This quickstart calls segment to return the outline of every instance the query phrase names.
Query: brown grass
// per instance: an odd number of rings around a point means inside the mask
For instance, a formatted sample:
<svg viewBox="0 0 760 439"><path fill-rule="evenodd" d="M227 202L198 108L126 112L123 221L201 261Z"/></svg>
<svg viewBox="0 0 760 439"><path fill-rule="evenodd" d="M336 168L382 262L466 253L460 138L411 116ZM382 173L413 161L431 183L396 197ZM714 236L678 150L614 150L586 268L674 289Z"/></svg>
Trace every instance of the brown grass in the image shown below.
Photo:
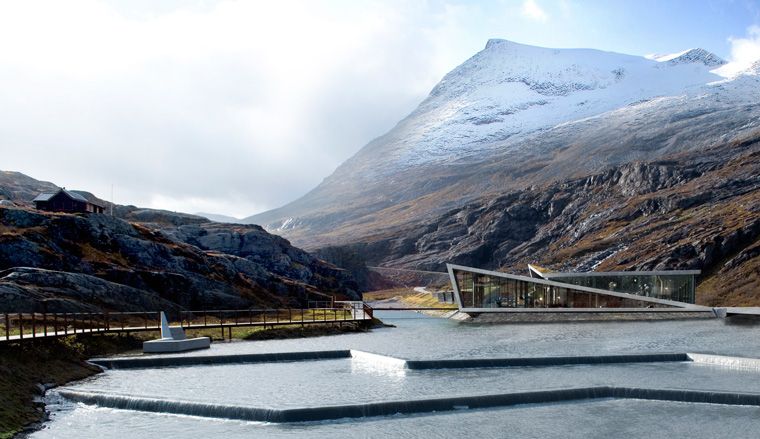
<svg viewBox="0 0 760 439"><path fill-rule="evenodd" d="M84 378L100 372L99 368L85 362L86 359L96 355L104 355L133 348L137 343L133 337L105 336L93 336L85 338L81 336L62 339L39 340L32 344L0 346L0 412L0 438L11 438L28 424L40 421L44 415L44 408L34 402L33 397L38 393L37 384L42 383L54 385L61 385L70 381Z"/></svg>

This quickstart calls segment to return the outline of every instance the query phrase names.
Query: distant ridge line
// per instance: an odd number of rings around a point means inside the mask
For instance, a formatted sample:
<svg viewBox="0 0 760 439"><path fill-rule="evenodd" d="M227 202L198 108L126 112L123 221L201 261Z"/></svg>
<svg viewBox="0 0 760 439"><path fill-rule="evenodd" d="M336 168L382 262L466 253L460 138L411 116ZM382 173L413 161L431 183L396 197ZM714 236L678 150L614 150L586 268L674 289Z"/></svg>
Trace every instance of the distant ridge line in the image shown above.
<svg viewBox="0 0 760 439"><path fill-rule="evenodd" d="M399 268L386 267L370 266L365 267L374 270L386 270L406 272L421 273L429 274L444 275L448 276L448 272L427 271L423 270L419 270Z"/></svg>

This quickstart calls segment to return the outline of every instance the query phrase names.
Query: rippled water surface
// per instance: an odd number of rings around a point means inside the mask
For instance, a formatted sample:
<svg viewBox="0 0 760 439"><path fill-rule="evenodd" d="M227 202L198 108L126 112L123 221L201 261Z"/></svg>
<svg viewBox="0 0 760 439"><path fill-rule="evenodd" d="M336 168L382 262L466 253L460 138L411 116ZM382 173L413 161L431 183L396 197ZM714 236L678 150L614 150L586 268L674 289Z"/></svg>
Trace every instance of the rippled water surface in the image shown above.
<svg viewBox="0 0 760 439"><path fill-rule="evenodd" d="M305 339L217 344L214 348L183 355L195 355L341 349L352 348L410 359L512 357L560 355L580 355L661 352L695 352L760 357L760 342L754 342L760 335L760 326L729 325L720 319L707 319L679 321L562 323L539 324L476 325L397 312L376 313L384 320L399 327L375 330L371 332Z"/></svg>
<svg viewBox="0 0 760 439"><path fill-rule="evenodd" d="M760 430L760 409L755 407L708 405L631 400L606 400L571 404L554 404L415 416L401 416L344 422L314 423L283 425L241 422L125 411L81 406L72 411L60 412L50 428L38 432L32 437L41 438L80 437L84 438L121 439L128 437L186 437L245 438L395 438L508 438L709 438L756 439Z"/></svg>
<svg viewBox="0 0 760 439"><path fill-rule="evenodd" d="M736 370L685 362L614 365L412 371L354 358L304 362L113 370L66 388L169 399L280 408L312 406L607 385L749 392L760 393L760 371ZM728 406L629 400L613 400L514 407L510 408L332 422L283 425L253 423L98 408L59 400L54 393L49 397L53 420L31 437L170 437L205 436L228 437L458 437L477 435L484 437L664 437L663 431L677 432L677 437L759 437L760 411L757 407ZM214 344L211 349L185 355L199 355L339 349L357 349L410 359L432 359L683 352L695 352L760 357L760 327L728 325L722 320L495 325L472 325L408 314L388 313L382 319L398 326L365 333L304 339Z"/></svg>

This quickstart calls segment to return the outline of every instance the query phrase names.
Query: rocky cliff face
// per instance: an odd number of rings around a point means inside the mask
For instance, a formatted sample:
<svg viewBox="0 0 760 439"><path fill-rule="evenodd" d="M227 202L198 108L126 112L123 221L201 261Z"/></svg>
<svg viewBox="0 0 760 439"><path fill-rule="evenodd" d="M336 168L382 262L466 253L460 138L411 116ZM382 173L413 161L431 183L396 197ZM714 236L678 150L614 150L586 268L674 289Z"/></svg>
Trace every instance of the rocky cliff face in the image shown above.
<svg viewBox="0 0 760 439"><path fill-rule="evenodd" d="M760 135L759 131L757 136L744 142L726 144L695 153L682 153L651 162L637 162L616 166L602 173L482 198L411 227L374 236L361 243L348 246L366 255L372 264L441 271L447 262L524 273L528 262L556 269L572 271L605 270L700 269L698 302L709 305L760 305Z"/></svg>
<svg viewBox="0 0 760 439"><path fill-rule="evenodd" d="M178 227L163 223L160 228L153 224L132 223L105 215L78 215L45 213L18 207L0 207L0 271L0 311L58 311L91 310L95 307L110 310L130 310L235 308L254 306L297 306L326 294L341 294L356 298L355 283L347 273L291 246L285 239L272 236L255 226L236 228L212 224Z"/></svg>

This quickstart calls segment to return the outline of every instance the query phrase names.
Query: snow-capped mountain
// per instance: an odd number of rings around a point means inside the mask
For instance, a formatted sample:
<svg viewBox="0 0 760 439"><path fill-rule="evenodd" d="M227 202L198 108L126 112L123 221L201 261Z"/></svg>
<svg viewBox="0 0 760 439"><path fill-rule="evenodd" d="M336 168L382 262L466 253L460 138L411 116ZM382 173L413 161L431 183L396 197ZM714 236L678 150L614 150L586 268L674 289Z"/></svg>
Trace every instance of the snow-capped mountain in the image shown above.
<svg viewBox="0 0 760 439"><path fill-rule="evenodd" d="M395 173L402 169L428 164L456 160L517 144L528 135L561 123L582 119L653 97L679 95L722 78L710 72L710 68L726 63L703 49L690 50L661 62L639 57L586 49L550 49L523 45L503 40L489 40L486 48L446 75L419 107L393 130L380 148L365 148L358 157L376 152L370 172L363 174L369 179Z"/></svg>
<svg viewBox="0 0 760 439"><path fill-rule="evenodd" d="M727 62L714 54L701 48L696 48L673 54L657 55L646 57L661 62L666 62L670 64L697 63L701 63L710 68L716 68L727 64Z"/></svg>
<svg viewBox="0 0 760 439"><path fill-rule="evenodd" d="M490 40L484 49L447 74L416 109L388 133L370 142L309 194L281 208L246 219L312 247L378 233L425 218L482 195L595 172L615 164L653 158L679 151L694 151L760 129L760 77L748 73L727 79L715 73L726 62L704 49L694 49L653 59L589 49L552 49L529 46L503 40Z"/></svg>

